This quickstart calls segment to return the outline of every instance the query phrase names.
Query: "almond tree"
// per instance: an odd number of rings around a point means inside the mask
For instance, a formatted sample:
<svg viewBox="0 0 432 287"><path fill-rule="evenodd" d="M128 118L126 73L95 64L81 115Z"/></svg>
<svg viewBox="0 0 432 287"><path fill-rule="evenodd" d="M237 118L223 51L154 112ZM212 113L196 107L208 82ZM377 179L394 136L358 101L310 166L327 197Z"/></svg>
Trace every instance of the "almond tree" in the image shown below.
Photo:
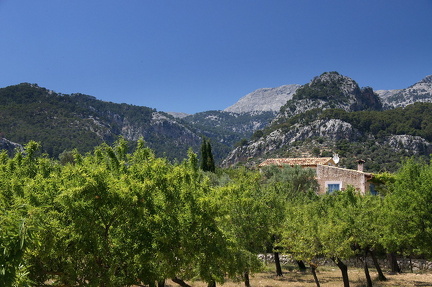
<svg viewBox="0 0 432 287"><path fill-rule="evenodd" d="M318 198L306 198L301 202L296 202L289 205L286 211L286 217L284 221L282 236L280 243L286 251L292 255L294 259L307 262L310 266L316 285L319 287L320 285L316 272L318 266L317 257L323 256L322 245L319 236L319 227L321 215L320 203Z"/></svg>
<svg viewBox="0 0 432 287"><path fill-rule="evenodd" d="M224 231L225 238L229 239L232 256L230 261L229 275L232 277L241 277L244 281L246 286L250 286L249 278L250 274L260 270L262 264L257 255L264 252L271 238L274 224L273 220L278 211L275 205L275 194L271 193L260 185L261 174L255 171L248 171L244 167L230 172L230 176L231 180L226 184L217 188L218 194L218 202L220 202L222 214L219 223Z"/></svg>
<svg viewBox="0 0 432 287"><path fill-rule="evenodd" d="M129 166L124 152L125 142L120 140L115 148L104 145L97 148L94 153L83 156L76 154L75 163L64 166L59 174L53 190L47 191L52 194L51 205L47 208L44 222L44 228L36 235L41 239L43 244L31 254L31 259L39 274L47 274L49 279L57 280L67 285L76 285L119 286L130 285L155 278L153 266L151 260L151 234L148 227L147 218L150 198L146 195L146 190L141 188L128 174L127 170ZM40 282L48 278L39 278Z"/></svg>
<svg viewBox="0 0 432 287"><path fill-rule="evenodd" d="M38 199L39 195L37 186L41 187L45 181L49 180L49 176L52 171L56 170L55 165L47 158L39 154L40 144L32 141L25 145L24 151L17 152L13 158L9 158L5 152L0 153L0 263L0 282L2 286L18 286L30 284L31 282L28 276L29 267L26 263L26 253L40 244L35 235L40 226L40 218L43 213L42 205Z"/></svg>
<svg viewBox="0 0 432 287"><path fill-rule="evenodd" d="M323 195L308 199L305 199L303 203L292 205L287 209L287 213L282 243L288 252L291 252L296 259L305 261L310 263L312 272L318 287L319 283L315 271L317 265L314 260L318 257L328 258L334 261L341 271L344 286L349 286L348 268L343 260L351 257L357 253L352 247L356 239L353 232L355 218L347 212L351 208L353 192L349 190L329 195Z"/></svg>
<svg viewBox="0 0 432 287"><path fill-rule="evenodd" d="M186 280L199 278L213 286L217 282L223 283L230 259L229 255L228 242L219 226L217 219L221 213L220 204L216 201L208 179L198 168L198 163L196 155L190 151L189 158L182 163L171 168L169 172L160 173L160 176L165 177L164 181L157 180L155 202L155 218L153 231L154 239L155 257L162 268L161 273L166 278L171 278L180 285L187 286Z"/></svg>
<svg viewBox="0 0 432 287"><path fill-rule="evenodd" d="M263 190L272 195L273 200L272 205L276 207L273 209L272 218L273 243L276 268L276 273L278 276L282 276L282 270L279 258L280 246L276 245L284 229L283 223L287 212L287 208L293 205L300 204L304 198L315 197L318 189L318 184L315 178L315 173L312 169L304 168L298 166L292 167L287 165L280 168L281 167L272 166L264 167L261 171L264 179L262 180ZM297 260L300 270L306 269L302 260ZM290 252L289 250L285 250L285 252Z"/></svg>
<svg viewBox="0 0 432 287"><path fill-rule="evenodd" d="M383 237L381 241L388 251L398 253L402 255L417 255L432 256L431 248L432 244L432 209L430 203L432 200L432 165L410 159L403 164L401 168L395 175L395 182L389 186L389 194L385 197L384 204L384 210L382 218Z"/></svg>

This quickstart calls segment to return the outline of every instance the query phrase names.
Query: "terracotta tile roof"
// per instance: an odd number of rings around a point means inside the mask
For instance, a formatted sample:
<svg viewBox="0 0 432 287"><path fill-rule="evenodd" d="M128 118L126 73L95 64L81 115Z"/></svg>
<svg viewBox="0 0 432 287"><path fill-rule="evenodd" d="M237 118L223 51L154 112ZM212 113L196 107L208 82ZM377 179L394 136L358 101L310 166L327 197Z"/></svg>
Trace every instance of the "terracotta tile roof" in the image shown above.
<svg viewBox="0 0 432 287"><path fill-rule="evenodd" d="M296 166L294 165L307 166L328 165L335 165L335 164L332 157L321 157L319 158L274 158L268 159L262 162L259 166L260 167L271 165L276 165L280 166L285 165Z"/></svg>

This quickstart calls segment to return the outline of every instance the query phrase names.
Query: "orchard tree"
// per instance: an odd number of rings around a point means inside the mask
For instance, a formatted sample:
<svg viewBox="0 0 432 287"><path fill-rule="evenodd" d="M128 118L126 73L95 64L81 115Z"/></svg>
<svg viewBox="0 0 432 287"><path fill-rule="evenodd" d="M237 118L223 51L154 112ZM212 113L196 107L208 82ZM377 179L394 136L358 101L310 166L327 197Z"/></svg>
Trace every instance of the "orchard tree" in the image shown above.
<svg viewBox="0 0 432 287"><path fill-rule="evenodd" d="M357 205L357 200L360 200L360 195L355 192L352 188L348 188L347 190L325 195L308 198L310 199L305 198L302 204L293 204L287 209L287 213L283 235L282 243L286 250L292 253L297 260L304 260L310 264L313 275L318 287L319 283L315 271L317 265L314 260L318 257L325 257L334 261L341 271L344 286L349 286L348 268L343 260L353 256L359 251L353 248L356 244L370 244L367 238L362 237L361 232L367 232L362 229L356 231L356 223L359 219L359 215L362 211L360 205Z"/></svg>
<svg viewBox="0 0 432 287"><path fill-rule="evenodd" d="M383 224L383 231L382 244L391 252L397 252L404 255L424 255L430 257L432 256L432 206L429 204L432 200L432 165L410 159L403 164L401 168L395 175L395 182L389 186L389 194L385 197L384 204L384 210L382 218Z"/></svg>
<svg viewBox="0 0 432 287"><path fill-rule="evenodd" d="M190 151L188 159L171 169L166 175L166 183L159 182L158 186L162 187L158 195L155 199L155 217L154 238L155 256L164 269L162 274L180 284L187 287L185 280L200 278L211 285L224 282L224 275L228 272L227 265L231 261L228 242L218 223L218 219L221 215L220 203L215 200L215 196L207 176L199 169L196 155Z"/></svg>
<svg viewBox="0 0 432 287"><path fill-rule="evenodd" d="M318 184L315 178L315 172L311 169L298 166L293 167L286 165L281 168L276 166L271 166L265 167L261 170L263 178L262 182L263 188L267 193L272 194L273 202L272 204L277 207L273 209L272 222L273 242L276 267L276 273L278 276L282 276L282 270L279 258L280 247L274 244L280 239L282 230L284 229L281 222L284 222L285 214L287 207L293 203L298 204L306 197L315 197L318 190ZM299 259L297 262L301 270L305 269L304 263Z"/></svg>
<svg viewBox="0 0 432 287"><path fill-rule="evenodd" d="M316 272L318 265L316 258L322 256L323 254L322 246L319 235L319 228L321 216L321 203L317 197L315 198L306 198L301 202L293 202L289 204L286 210L286 216L283 222L283 229L279 243L288 253L292 254L294 259L307 262L310 266L316 285L319 287L320 285Z"/></svg>
<svg viewBox="0 0 432 287"><path fill-rule="evenodd" d="M244 280L246 286L250 286L249 275L261 269L261 264L257 255L264 252L270 240L274 224L273 220L276 212L274 203L275 195L268 192L270 190L264 190L260 184L261 173L255 171L251 171L244 168L240 168L230 172L230 182L217 188L218 191L217 198L222 208L222 216L219 222L224 230L225 237L231 242L232 254L230 261L229 276L234 277L241 276Z"/></svg>
<svg viewBox="0 0 432 287"><path fill-rule="evenodd" d="M372 286L372 280L370 276L367 261L367 257L370 253L372 257L376 268L379 274L379 279L384 280L386 279L374 256L373 251L381 247L379 243L382 234L381 225L379 221L380 215L382 208L382 197L370 195L362 195L352 187L348 187L345 191L341 191L336 194L334 198L337 204L333 205L332 212L333 216L337 221L339 226L344 228L345 237L349 239L348 243L357 256L361 256L364 264L364 270L367 283L367 286Z"/></svg>
<svg viewBox="0 0 432 287"><path fill-rule="evenodd" d="M43 182L47 180L50 174L55 168L53 162L40 154L40 144L32 141L25 145L24 151L17 152L13 158L9 158L5 152L0 153L0 267L0 281L2 286L21 286L30 284L31 282L28 275L29 267L26 261L26 254L40 244L35 235L40 225L40 219L44 214L41 202L38 199L40 194L39 189L35 186L42 186Z"/></svg>
<svg viewBox="0 0 432 287"><path fill-rule="evenodd" d="M100 286L117 286L128 285L156 280L151 259L151 234L148 227L148 214L147 209L151 200L147 195L148 191L129 177L127 170L131 166L127 164L125 150L125 142L121 139L114 148L102 145L95 149L94 153L84 156L76 155L75 163L64 166L58 175L55 189L58 193L53 195L52 204L47 210L44 228L38 233L38 237L44 240L44 244L32 254L32 260L38 274L47 274L48 278L37 278L40 283L47 279L57 280L66 285L81 285L90 284Z"/></svg>

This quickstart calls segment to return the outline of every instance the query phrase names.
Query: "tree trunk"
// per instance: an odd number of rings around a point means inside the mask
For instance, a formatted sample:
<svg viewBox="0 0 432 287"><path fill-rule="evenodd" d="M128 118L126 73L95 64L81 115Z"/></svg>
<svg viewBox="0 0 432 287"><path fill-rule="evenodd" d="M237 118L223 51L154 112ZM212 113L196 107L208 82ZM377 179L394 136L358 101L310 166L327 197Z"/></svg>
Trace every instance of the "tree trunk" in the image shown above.
<svg viewBox="0 0 432 287"><path fill-rule="evenodd" d="M316 284L317 287L320 287L320 284L317 276L316 271L317 266L314 263L310 262L311 272L314 278L314 280Z"/></svg>
<svg viewBox="0 0 432 287"><path fill-rule="evenodd" d="M409 256L410 266L410 270L412 274L413 272L413 267L411 253Z"/></svg>
<svg viewBox="0 0 432 287"><path fill-rule="evenodd" d="M347 265L346 265L338 258L332 258L332 259L339 268L341 271L342 276L344 285L342 286L346 287L350 287L348 274L348 269Z"/></svg>
<svg viewBox="0 0 432 287"><path fill-rule="evenodd" d="M249 273L247 270L244 274L244 279L245 287L251 287L250 282Z"/></svg>
<svg viewBox="0 0 432 287"><path fill-rule="evenodd" d="M283 274L280 262L279 254L278 252L274 252L274 256L276 269L276 275L279 276L283 276Z"/></svg>
<svg viewBox="0 0 432 287"><path fill-rule="evenodd" d="M392 252L388 254L388 258L390 266L392 272L397 273L401 273L401 270L397 262L396 254Z"/></svg>
<svg viewBox="0 0 432 287"><path fill-rule="evenodd" d="M373 287L372 282L369 271L367 261L367 257L368 249L366 248L364 252L364 259L363 257L364 263L364 270L367 282L367 287Z"/></svg>
<svg viewBox="0 0 432 287"><path fill-rule="evenodd" d="M373 251L370 251L371 256L375 267L378 273L378 277L379 281L386 281L387 279L381 269L377 259Z"/></svg>
<svg viewBox="0 0 432 287"><path fill-rule="evenodd" d="M296 260L297 264L298 264L299 270L303 272L306 271L306 267L303 261L301 260Z"/></svg>
<svg viewBox="0 0 432 287"><path fill-rule="evenodd" d="M210 287L216 287L216 281L212 280L210 282L209 281L207 286Z"/></svg>
<svg viewBox="0 0 432 287"><path fill-rule="evenodd" d="M165 287L165 280L159 280L157 286L160 287Z"/></svg>
<svg viewBox="0 0 432 287"><path fill-rule="evenodd" d="M192 286L183 281L183 280L176 277L171 279L174 283L175 283L181 286L182 287L192 287Z"/></svg>

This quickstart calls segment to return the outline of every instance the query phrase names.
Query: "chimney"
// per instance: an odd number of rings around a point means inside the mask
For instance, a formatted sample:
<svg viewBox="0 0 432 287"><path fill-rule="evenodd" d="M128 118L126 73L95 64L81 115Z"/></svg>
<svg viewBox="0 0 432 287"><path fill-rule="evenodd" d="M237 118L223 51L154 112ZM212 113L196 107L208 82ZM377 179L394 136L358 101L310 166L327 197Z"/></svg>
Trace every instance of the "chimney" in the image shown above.
<svg viewBox="0 0 432 287"><path fill-rule="evenodd" d="M365 161L361 159L356 162L358 162L358 166L357 170L361 172L365 171L364 170L364 165Z"/></svg>

